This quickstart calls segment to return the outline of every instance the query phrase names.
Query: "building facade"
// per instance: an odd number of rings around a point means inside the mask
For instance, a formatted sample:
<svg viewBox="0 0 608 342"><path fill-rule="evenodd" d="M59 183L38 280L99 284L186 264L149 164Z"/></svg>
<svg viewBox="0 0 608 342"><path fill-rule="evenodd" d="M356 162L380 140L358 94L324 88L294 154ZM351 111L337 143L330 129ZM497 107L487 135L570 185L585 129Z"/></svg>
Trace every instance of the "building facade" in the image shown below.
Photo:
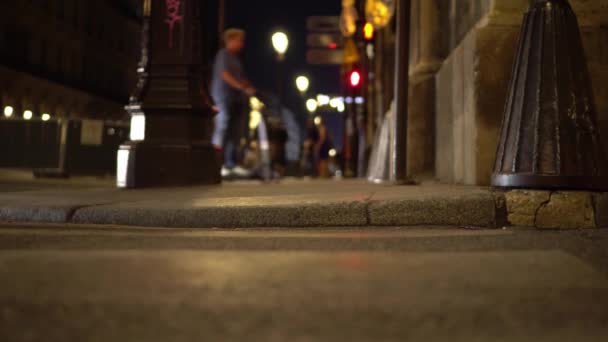
<svg viewBox="0 0 608 342"><path fill-rule="evenodd" d="M408 168L411 175L430 174L442 182L473 185L489 185L495 157L499 132L519 34L524 14L530 5L530 0L412 0L412 18L410 72L410 110L408 140ZM608 0L569 0L577 15L591 75L603 145L608 152Z"/></svg>
<svg viewBox="0 0 608 342"><path fill-rule="evenodd" d="M45 113L53 118L108 119L123 119L126 115L123 108L135 83L136 68L140 47L138 43L141 31L140 4L138 0L32 0L4 1L0 2L0 12L4 14L0 27L0 108L10 107L15 117L22 116L25 111L31 111L35 119Z"/></svg>

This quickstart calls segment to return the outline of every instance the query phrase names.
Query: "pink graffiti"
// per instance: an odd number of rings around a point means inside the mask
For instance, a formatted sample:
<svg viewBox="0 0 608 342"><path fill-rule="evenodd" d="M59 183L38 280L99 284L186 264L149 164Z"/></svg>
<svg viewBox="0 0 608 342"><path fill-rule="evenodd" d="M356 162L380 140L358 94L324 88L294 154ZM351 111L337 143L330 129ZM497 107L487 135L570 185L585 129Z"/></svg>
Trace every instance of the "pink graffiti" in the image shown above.
<svg viewBox="0 0 608 342"><path fill-rule="evenodd" d="M181 23L183 20L183 16L179 14L181 13L181 8L182 0L166 0L167 17L165 21L169 26L169 35L168 42L169 48L173 48L173 38L174 28L177 23Z"/></svg>

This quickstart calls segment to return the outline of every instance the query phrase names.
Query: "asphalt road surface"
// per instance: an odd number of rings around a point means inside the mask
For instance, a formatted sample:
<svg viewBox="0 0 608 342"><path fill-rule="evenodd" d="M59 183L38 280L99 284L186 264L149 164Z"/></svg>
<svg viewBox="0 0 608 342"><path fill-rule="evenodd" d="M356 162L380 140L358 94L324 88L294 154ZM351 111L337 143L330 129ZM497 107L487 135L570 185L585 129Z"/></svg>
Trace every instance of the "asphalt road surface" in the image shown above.
<svg viewBox="0 0 608 342"><path fill-rule="evenodd" d="M182 230L85 227L69 226L26 226L4 225L0 229L0 341L105 341L519 341L608 341L608 231L543 232L519 230L396 229L274 230Z"/></svg>

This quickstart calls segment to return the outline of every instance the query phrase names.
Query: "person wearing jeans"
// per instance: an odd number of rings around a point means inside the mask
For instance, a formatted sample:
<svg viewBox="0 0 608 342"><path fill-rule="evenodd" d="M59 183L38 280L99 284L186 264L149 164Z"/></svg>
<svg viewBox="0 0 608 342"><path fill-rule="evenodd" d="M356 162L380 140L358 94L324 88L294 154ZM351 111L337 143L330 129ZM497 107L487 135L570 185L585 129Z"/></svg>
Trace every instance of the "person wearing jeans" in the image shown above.
<svg viewBox="0 0 608 342"><path fill-rule="evenodd" d="M246 78L243 66L238 56L244 47L245 39L245 31L238 29L228 29L224 34L225 47L218 52L214 63L211 89L213 98L219 111L215 118L215 126L212 138L212 144L219 150L223 152L224 161L221 175L225 177L232 175L245 176L248 172L237 164L241 141L245 136L247 131L248 114L246 111L247 97L255 95L256 90Z"/></svg>

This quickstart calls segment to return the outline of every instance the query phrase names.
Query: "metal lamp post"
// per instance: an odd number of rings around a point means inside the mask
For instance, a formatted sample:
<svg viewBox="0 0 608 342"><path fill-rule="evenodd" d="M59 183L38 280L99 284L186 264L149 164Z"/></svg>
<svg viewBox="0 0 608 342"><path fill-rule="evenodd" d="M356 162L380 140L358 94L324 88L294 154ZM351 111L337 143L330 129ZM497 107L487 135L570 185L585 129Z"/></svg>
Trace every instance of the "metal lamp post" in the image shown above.
<svg viewBox="0 0 608 342"><path fill-rule="evenodd" d="M207 63L201 42L205 42L202 18L204 14L203 2L195 0L144 0L144 13L142 43L142 57L138 67L139 80L135 91L126 109L131 116L131 139L120 147L118 153L117 186L124 188L133 188L201 183L216 183L220 181L219 165L210 141L213 114L205 86L204 67Z"/></svg>
<svg viewBox="0 0 608 342"><path fill-rule="evenodd" d="M501 187L594 190L608 190L608 162L599 138L596 115L589 75L578 25L577 19L567 0L533 0L524 19L500 136L492 184Z"/></svg>
<svg viewBox="0 0 608 342"><path fill-rule="evenodd" d="M395 110L393 121L390 163L390 181L395 184L410 184L411 182L407 174L407 150L408 116L409 80L410 36L410 24L411 0L397 0L396 9L397 30L396 45L395 76L394 92Z"/></svg>

